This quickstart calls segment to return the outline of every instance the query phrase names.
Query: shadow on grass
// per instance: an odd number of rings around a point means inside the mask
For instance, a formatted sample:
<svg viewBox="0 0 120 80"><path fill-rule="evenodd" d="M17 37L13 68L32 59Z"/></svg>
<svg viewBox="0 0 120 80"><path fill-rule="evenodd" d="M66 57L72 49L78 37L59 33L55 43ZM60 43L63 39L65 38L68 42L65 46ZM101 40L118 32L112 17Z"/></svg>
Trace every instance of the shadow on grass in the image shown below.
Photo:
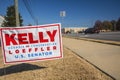
<svg viewBox="0 0 120 80"><path fill-rule="evenodd" d="M22 64L15 65L3 68L0 68L0 76L8 75L9 74L16 73L24 71L34 70L39 69L43 69L47 67L41 67L39 66L26 63L22 63ZM5 74L4 72L5 70Z"/></svg>

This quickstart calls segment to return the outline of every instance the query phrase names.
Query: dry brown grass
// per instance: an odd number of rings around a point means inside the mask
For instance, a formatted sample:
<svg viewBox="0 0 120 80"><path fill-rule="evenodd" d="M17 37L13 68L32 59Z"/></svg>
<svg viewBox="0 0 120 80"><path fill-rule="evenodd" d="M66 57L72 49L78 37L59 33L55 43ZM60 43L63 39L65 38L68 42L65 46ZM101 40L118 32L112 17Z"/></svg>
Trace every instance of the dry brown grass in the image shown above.
<svg viewBox="0 0 120 80"><path fill-rule="evenodd" d="M79 57L69 50L65 48L64 49L64 57L63 59L53 60L37 62L28 63L20 64L10 65L6 65L6 75L4 75L4 71L3 73L4 68L2 56L1 49L0 52L0 80L112 80L112 79L100 71L98 70L94 67Z"/></svg>

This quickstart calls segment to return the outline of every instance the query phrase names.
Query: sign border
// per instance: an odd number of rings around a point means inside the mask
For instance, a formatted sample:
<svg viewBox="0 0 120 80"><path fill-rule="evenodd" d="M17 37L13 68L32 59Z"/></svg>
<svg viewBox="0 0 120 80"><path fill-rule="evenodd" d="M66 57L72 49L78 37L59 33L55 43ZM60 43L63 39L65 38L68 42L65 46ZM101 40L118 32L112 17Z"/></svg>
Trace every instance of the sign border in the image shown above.
<svg viewBox="0 0 120 80"><path fill-rule="evenodd" d="M3 59L5 64L12 63L22 63L31 62L35 61L33 62L37 61L41 61L50 60L61 58L63 57L63 56L62 52L63 54L62 41L61 28L60 26L62 25L59 23L55 23L57 24L49 24L43 25L33 26L29 27L31 26L26 26L23 28L19 27L13 28L14 27L10 28L1 28L1 36L2 42L1 40L2 47L3 57L4 55ZM14 61L8 62L6 61L5 48L4 50L5 45L4 47L3 37L2 30L9 29L9 30L20 29L24 29L37 28L51 27L54 27L52 26L57 26L58 28L59 37L60 49L60 56L47 58L36 59L28 60L26 60Z"/></svg>

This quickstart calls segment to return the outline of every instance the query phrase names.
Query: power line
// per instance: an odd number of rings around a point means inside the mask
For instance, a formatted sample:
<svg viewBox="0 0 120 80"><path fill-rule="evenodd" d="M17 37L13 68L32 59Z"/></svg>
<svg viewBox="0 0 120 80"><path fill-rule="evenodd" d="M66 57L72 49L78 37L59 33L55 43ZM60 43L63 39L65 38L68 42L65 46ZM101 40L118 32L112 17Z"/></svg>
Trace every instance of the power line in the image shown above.
<svg viewBox="0 0 120 80"><path fill-rule="evenodd" d="M37 21L34 15L33 16L33 12L31 8L30 9L30 5L28 1L29 0L23 0L23 2L25 5L25 6L29 13L32 18L37 25Z"/></svg>
<svg viewBox="0 0 120 80"><path fill-rule="evenodd" d="M26 1L30 3L29 4L30 6L34 6L32 4L32 1L31 0L27 1L29 0ZM38 24L38 19L34 16L37 26ZM31 8L31 10L32 10L32 9Z"/></svg>
<svg viewBox="0 0 120 80"><path fill-rule="evenodd" d="M32 2L33 1L29 0L29 4L31 7L32 3Z"/></svg>

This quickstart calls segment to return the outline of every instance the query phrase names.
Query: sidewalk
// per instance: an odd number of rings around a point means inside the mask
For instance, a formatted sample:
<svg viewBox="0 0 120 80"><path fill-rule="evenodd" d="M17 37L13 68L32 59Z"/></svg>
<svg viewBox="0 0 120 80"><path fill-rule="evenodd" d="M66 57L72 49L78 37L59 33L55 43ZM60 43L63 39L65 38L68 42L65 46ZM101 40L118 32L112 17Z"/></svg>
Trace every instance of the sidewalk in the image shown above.
<svg viewBox="0 0 120 80"><path fill-rule="evenodd" d="M87 60L98 67L102 70L104 71L115 78L119 80L120 80L120 68L119 70L120 66L120 53L119 55L120 50L120 46L111 45L98 43L89 41L81 40L76 39L68 38L63 37L63 43L65 47L67 47L78 54L79 55Z"/></svg>

